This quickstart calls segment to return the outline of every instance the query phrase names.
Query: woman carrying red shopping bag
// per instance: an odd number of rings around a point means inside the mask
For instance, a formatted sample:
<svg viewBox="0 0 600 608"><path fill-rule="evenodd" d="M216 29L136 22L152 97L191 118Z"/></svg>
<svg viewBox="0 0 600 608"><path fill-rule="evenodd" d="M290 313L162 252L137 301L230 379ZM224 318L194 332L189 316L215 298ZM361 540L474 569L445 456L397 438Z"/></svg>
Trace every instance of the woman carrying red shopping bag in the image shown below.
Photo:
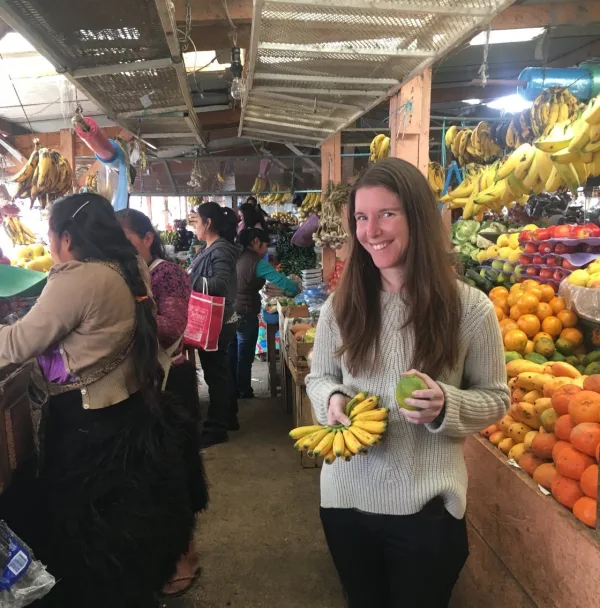
<svg viewBox="0 0 600 608"><path fill-rule="evenodd" d="M208 447L228 440L228 430L239 430L237 418L237 402L228 359L228 349L236 334L236 317L234 307L237 290L236 264L240 251L233 243L236 233L237 219L232 209L222 207L213 201L201 205L193 219L198 240L206 242L206 246L193 260L188 271L191 277L193 290L186 334L186 342L198 346L200 360L209 390L210 403L201 439L201 447Z"/></svg>

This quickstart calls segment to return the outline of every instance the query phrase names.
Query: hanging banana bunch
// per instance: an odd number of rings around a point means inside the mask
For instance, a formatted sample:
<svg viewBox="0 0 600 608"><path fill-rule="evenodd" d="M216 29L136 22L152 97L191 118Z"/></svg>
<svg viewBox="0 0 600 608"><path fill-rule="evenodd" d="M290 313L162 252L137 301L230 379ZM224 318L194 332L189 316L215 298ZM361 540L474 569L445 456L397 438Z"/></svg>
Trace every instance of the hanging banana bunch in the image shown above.
<svg viewBox="0 0 600 608"><path fill-rule="evenodd" d="M10 180L20 185L13 199L30 198L32 208L35 202L39 197L42 208L45 208L47 199L54 200L68 193L73 187L73 171L67 160L56 151L41 147L39 140L34 139L34 150L24 167Z"/></svg>
<svg viewBox="0 0 600 608"><path fill-rule="evenodd" d="M30 229L25 226L18 217L12 216L5 216L3 220L2 224L6 233L14 245L30 245L36 242L35 236Z"/></svg>
<svg viewBox="0 0 600 608"><path fill-rule="evenodd" d="M261 176L257 176L251 189L252 194L253 193L257 193L262 192L266 190L267 183L265 179Z"/></svg>
<svg viewBox="0 0 600 608"><path fill-rule="evenodd" d="M98 175L96 171L95 173L89 174L86 178L85 183L85 187L88 192L97 193L98 191Z"/></svg>
<svg viewBox="0 0 600 608"><path fill-rule="evenodd" d="M305 219L313 213L320 215L321 209L321 192L314 192L312 193L307 193L301 205L298 210L298 215L301 220Z"/></svg>
<svg viewBox="0 0 600 608"><path fill-rule="evenodd" d="M450 149L454 157L462 167L470 163L484 164L492 162L502 155L502 149L492 140L491 133L491 127L487 122L481 121L475 129L461 128L455 125L451 126L446 133L444 142L447 148Z"/></svg>
<svg viewBox="0 0 600 608"><path fill-rule="evenodd" d="M441 196L445 185L445 173L444 169L440 164L436 162L430 161L428 164L428 181L432 189L437 197Z"/></svg>
<svg viewBox="0 0 600 608"><path fill-rule="evenodd" d="M383 134L379 134L374 137L370 145L370 161L374 163L384 159L388 157L390 144L390 137Z"/></svg>

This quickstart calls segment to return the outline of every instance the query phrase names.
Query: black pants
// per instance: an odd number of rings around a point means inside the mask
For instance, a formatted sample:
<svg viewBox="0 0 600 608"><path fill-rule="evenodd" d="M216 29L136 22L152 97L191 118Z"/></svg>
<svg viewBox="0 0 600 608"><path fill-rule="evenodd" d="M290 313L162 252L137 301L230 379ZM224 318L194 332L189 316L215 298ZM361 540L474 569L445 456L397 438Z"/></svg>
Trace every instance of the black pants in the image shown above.
<svg viewBox="0 0 600 608"><path fill-rule="evenodd" d="M229 347L236 335L236 323L223 324L219 339L217 351L208 352L202 350L198 351L204 374L204 378L208 386L210 402L207 417L204 423L205 432L216 435L226 435L229 423L237 419L238 408L233 379L231 373L228 353Z"/></svg>
<svg viewBox="0 0 600 608"><path fill-rule="evenodd" d="M468 546L465 519L457 520L445 510L442 498L436 498L417 514L406 516L397 516L370 514L351 509L321 509L321 519L329 549L346 594L349 608L447 608L454 585L468 556Z"/></svg>

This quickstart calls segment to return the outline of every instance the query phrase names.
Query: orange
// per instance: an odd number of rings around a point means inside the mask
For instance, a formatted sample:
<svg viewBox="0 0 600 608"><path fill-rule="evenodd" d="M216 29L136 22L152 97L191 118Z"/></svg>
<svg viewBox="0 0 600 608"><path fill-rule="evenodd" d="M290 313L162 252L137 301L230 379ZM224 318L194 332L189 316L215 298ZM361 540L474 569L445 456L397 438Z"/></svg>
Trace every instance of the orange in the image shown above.
<svg viewBox="0 0 600 608"><path fill-rule="evenodd" d="M504 337L504 343L507 349L513 351L517 351L521 352L526 348L528 340L526 335L523 331L519 329L515 329L507 332Z"/></svg>
<svg viewBox="0 0 600 608"><path fill-rule="evenodd" d="M562 324L559 319L553 316L550 316L543 320L541 325L542 331L543 331L549 334L555 339L559 336L562 330Z"/></svg>
<svg viewBox="0 0 600 608"><path fill-rule="evenodd" d="M568 384L560 387L555 390L551 398L552 402L552 406L559 416L567 415L569 411L569 404L572 396L582 391L581 388L573 384ZM567 440L569 440L568 436Z"/></svg>
<svg viewBox="0 0 600 608"><path fill-rule="evenodd" d="M498 320L499 321L505 320L506 316L504 312L503 309L498 306L495 305L494 308L495 313Z"/></svg>
<svg viewBox="0 0 600 608"><path fill-rule="evenodd" d="M532 287L528 289L526 293L533 295L534 295L540 302L543 294L542 290L539 286L537 287Z"/></svg>
<svg viewBox="0 0 600 608"><path fill-rule="evenodd" d="M524 291L527 291L532 288L537 288L541 285L538 282L532 279L528 279L522 282L521 285Z"/></svg>
<svg viewBox="0 0 600 608"><path fill-rule="evenodd" d="M574 504L572 508L574 516L587 526L595 529L597 521L597 500L588 496L584 496L577 500Z"/></svg>
<svg viewBox="0 0 600 608"><path fill-rule="evenodd" d="M522 296L521 296L517 302L517 306L522 314L534 314L537 310L539 304L539 300L534 294L526 293Z"/></svg>
<svg viewBox="0 0 600 608"><path fill-rule="evenodd" d="M540 330L541 323L537 316L533 314L524 314L518 319L517 324L519 328L526 334L528 338L533 338Z"/></svg>
<svg viewBox="0 0 600 608"><path fill-rule="evenodd" d="M533 342L535 342L540 338L546 338L552 340L552 336L549 334L545 332L538 332L533 338Z"/></svg>
<svg viewBox="0 0 600 608"><path fill-rule="evenodd" d="M555 463L558 473L573 480L579 481L582 475L586 469L594 464L593 458L580 452L572 446L563 448L558 454Z"/></svg>
<svg viewBox="0 0 600 608"><path fill-rule="evenodd" d="M552 307L547 303L541 301L535 314L540 321L543 321L544 319L553 315Z"/></svg>
<svg viewBox="0 0 600 608"><path fill-rule="evenodd" d="M583 335L581 331L573 327L569 327L565 329L560 333L560 338L561 338L573 343L576 347L582 344L584 339Z"/></svg>
<svg viewBox="0 0 600 608"><path fill-rule="evenodd" d="M590 456L595 456L597 447L600 443L600 424L591 422L585 422L576 426L571 433L571 442L574 447L581 452Z"/></svg>
<svg viewBox="0 0 600 608"><path fill-rule="evenodd" d="M524 350L524 354L526 355L535 352L535 345L533 341L532 340L528 340L527 344Z"/></svg>
<svg viewBox="0 0 600 608"><path fill-rule="evenodd" d="M507 332L511 330L518 329L518 326L516 321L512 319L509 318L507 319L500 320L499 324L503 338Z"/></svg>
<svg viewBox="0 0 600 608"><path fill-rule="evenodd" d="M510 319L517 321L520 317L522 313L521 312L517 305L513 305L510 309L509 315Z"/></svg>
<svg viewBox="0 0 600 608"><path fill-rule="evenodd" d="M574 394L569 401L568 412L575 426L584 422L591 422L596 423L600 422L600 394L590 391L583 390Z"/></svg>
<svg viewBox="0 0 600 608"><path fill-rule="evenodd" d="M515 290L510 292L507 298L507 302L510 307L514 306L516 305L518 300L524 293L523 291L519 289L520 290Z"/></svg>
<svg viewBox="0 0 600 608"><path fill-rule="evenodd" d="M541 292L542 290L542 295L540 299L541 302L549 303L555 296L555 292L554 288L550 285L545 284L540 286Z"/></svg>
<svg viewBox="0 0 600 608"><path fill-rule="evenodd" d="M555 315L556 315L561 311L565 310L566 308L566 301L561 297L555 297L549 302Z"/></svg>
<svg viewBox="0 0 600 608"><path fill-rule="evenodd" d="M558 474L555 467L552 463L544 463L537 467L534 472L533 477L534 481L546 489L550 489L553 481Z"/></svg>
<svg viewBox="0 0 600 608"><path fill-rule="evenodd" d="M594 464L587 468L582 475L580 482L581 487L584 493L588 496L594 498L598 497L598 465Z"/></svg>
<svg viewBox="0 0 600 608"><path fill-rule="evenodd" d="M492 289L489 294L489 298L493 301L496 297L500 296L504 296L507 297L509 293L508 289L505 287L501 286L497 286Z"/></svg>
<svg viewBox="0 0 600 608"><path fill-rule="evenodd" d="M560 320L564 328L572 328L576 327L578 320L577 315L573 312L569 310L563 310L556 313L556 317Z"/></svg>
<svg viewBox="0 0 600 608"><path fill-rule="evenodd" d="M582 491L578 482L558 474L553 481L551 488L552 494L557 501L570 509L572 509L577 501L584 496Z"/></svg>
<svg viewBox="0 0 600 608"><path fill-rule="evenodd" d="M524 290L521 284L520 283L516 283L512 285L510 289L510 293L519 292L525 293L524 292Z"/></svg>
<svg viewBox="0 0 600 608"><path fill-rule="evenodd" d="M493 300L493 304L498 307L503 311L506 316L508 316L510 312L510 307L507 302L507 296L498 296Z"/></svg>

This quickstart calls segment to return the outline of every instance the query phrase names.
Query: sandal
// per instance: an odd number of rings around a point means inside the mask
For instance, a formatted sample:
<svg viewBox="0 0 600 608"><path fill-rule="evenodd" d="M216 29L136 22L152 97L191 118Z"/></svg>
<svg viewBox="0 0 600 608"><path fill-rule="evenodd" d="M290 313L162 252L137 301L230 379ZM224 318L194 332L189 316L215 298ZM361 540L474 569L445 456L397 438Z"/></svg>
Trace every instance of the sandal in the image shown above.
<svg viewBox="0 0 600 608"><path fill-rule="evenodd" d="M169 581L162 590L160 594L163 597L180 597L187 593L194 585L196 583L200 576L202 569L200 566L194 573L193 575L174 578ZM165 589L174 584L182 581L186 581L189 580L189 584L182 589L172 593L166 592Z"/></svg>

